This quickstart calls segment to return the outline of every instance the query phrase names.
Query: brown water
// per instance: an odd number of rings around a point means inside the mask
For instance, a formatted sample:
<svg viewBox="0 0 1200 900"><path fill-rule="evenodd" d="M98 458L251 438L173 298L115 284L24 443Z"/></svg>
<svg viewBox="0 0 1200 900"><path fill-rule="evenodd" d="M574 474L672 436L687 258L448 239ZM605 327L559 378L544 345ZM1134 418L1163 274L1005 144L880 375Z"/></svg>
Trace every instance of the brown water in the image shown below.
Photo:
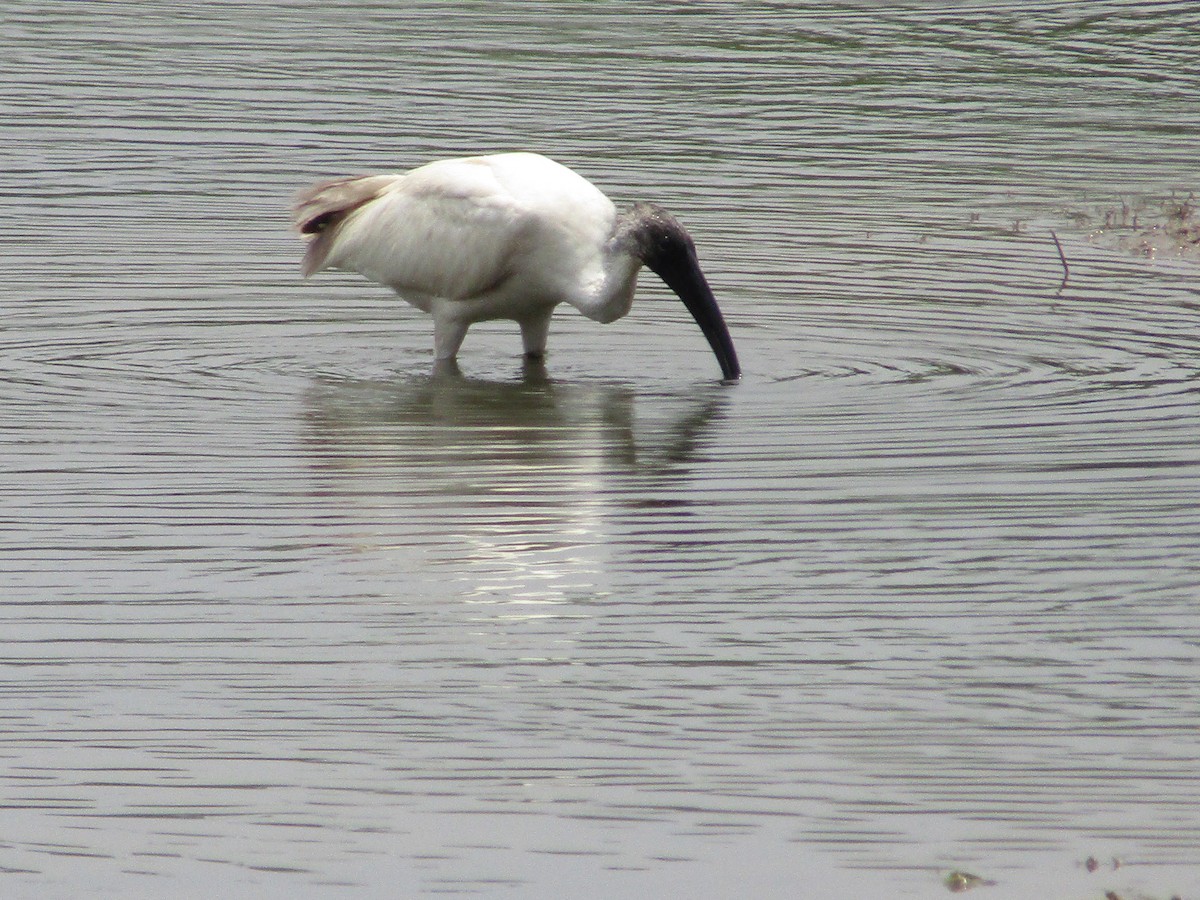
<svg viewBox="0 0 1200 900"><path fill-rule="evenodd" d="M951 868L996 880L986 897L1099 897L1109 889L1161 897L1200 890L1200 268L1187 240L1139 246L1152 214L1196 189L1198 20L1190 3L912 4L804 11L793 4L447 3L8 3L0 15L1 237L0 630L0 894L14 896L400 896L436 893L511 896L940 896ZM686 311L648 276L631 317L604 328L563 311L554 323L546 372L523 373L511 323L472 328L458 379L431 377L431 323L384 291L348 274L302 282L285 211L296 188L334 174L401 169L444 155L536 148L580 170L620 201L657 199L691 226L747 373L728 387ZM1071 267L1065 285L1052 228Z"/></svg>

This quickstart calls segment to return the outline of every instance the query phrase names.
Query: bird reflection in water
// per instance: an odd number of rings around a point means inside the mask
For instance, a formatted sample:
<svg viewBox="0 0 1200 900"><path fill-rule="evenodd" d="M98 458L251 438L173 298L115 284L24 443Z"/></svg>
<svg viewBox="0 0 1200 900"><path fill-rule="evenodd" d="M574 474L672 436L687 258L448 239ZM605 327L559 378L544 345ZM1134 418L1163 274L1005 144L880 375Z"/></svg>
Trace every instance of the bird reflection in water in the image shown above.
<svg viewBox="0 0 1200 900"><path fill-rule="evenodd" d="M539 361L529 360L517 379L491 380L464 376L452 360L440 363L432 375L379 380L322 379L313 384L307 399L306 435L321 482L320 492L340 510L336 517L355 524L355 551L417 567L444 586L453 581L455 593L477 602L505 604L550 604L605 594L611 537L652 506L675 518L689 515L685 488L696 455L724 408L728 393L721 384L658 392L612 383L554 381ZM518 615L547 614L528 608Z"/></svg>

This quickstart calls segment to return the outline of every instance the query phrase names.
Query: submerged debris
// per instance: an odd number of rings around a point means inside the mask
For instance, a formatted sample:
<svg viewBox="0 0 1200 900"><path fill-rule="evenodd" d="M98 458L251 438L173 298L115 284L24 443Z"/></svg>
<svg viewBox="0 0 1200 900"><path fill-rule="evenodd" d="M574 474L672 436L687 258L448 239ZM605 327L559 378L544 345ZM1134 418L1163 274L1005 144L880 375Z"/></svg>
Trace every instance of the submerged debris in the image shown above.
<svg viewBox="0 0 1200 900"><path fill-rule="evenodd" d="M996 883L971 873L955 870L947 874L944 883L951 892L962 892L980 886L992 885Z"/></svg>
<svg viewBox="0 0 1200 900"><path fill-rule="evenodd" d="M1080 228L1090 228L1089 239L1094 243L1119 249L1149 258L1184 258L1200 261L1200 220L1197 216L1200 206L1193 192L1184 197L1173 195L1164 199L1144 198L1130 202L1122 199L1119 206L1108 205L1087 209L1068 210L1067 214Z"/></svg>
<svg viewBox="0 0 1200 900"><path fill-rule="evenodd" d="M1103 894L1104 900L1168 900L1165 895L1153 894L1148 894L1138 891L1132 893L1122 893L1108 888ZM1112 857L1108 867L1105 866L1093 855L1087 857L1082 864L1084 869L1089 873L1094 873L1102 868L1110 868L1114 872L1123 868L1126 863L1119 857ZM1182 900L1181 895L1177 894L1170 894L1169 900Z"/></svg>

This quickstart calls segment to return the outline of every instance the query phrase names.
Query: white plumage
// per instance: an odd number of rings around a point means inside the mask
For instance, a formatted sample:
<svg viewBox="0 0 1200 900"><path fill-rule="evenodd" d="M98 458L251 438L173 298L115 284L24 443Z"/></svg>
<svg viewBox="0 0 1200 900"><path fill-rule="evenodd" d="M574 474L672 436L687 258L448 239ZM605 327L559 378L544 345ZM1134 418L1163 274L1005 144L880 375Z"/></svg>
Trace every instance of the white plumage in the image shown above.
<svg viewBox="0 0 1200 900"><path fill-rule="evenodd" d="M527 355L543 355L553 307L565 301L595 321L611 322L629 312L640 266L648 263L683 297L716 351L726 377L737 377L737 362L723 322L695 260L694 247L682 226L661 208L641 203L623 217L599 189L570 169L534 153L511 153L434 162L404 174L367 176L323 183L301 194L295 209L295 227L310 238L302 269L306 276L330 267L355 271L396 291L403 299L434 317L435 355L441 360L454 358L471 323L502 318L519 322ZM706 293L708 298L689 299L683 291Z"/></svg>

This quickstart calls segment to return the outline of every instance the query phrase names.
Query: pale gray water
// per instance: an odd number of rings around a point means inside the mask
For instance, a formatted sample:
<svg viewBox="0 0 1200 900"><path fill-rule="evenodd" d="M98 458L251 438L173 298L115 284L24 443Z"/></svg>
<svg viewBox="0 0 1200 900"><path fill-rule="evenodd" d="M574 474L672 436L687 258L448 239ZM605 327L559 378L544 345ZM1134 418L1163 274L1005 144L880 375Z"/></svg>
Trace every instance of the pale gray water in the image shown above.
<svg viewBox="0 0 1200 900"><path fill-rule="evenodd" d="M1200 892L1200 264L1191 245L1138 254L1141 232L1108 228L1198 188L1200 19L1191 3L904 4L896 9L781 3L80 3L8 1L0 15L0 236L1 570L0 894L11 897L140 896L942 896L945 872L963 868L999 882L979 897L1095 897L1140 889L1155 897ZM747 373L728 387L686 312L647 276L631 317L605 328L563 312L552 330L547 376L523 379L514 326L475 327L462 351L464 381L430 379L430 322L377 287L336 273L304 284L284 213L294 191L313 180L481 150L535 148L577 168L620 200L662 201L692 227ZM1065 287L1051 227L1072 266Z"/></svg>

